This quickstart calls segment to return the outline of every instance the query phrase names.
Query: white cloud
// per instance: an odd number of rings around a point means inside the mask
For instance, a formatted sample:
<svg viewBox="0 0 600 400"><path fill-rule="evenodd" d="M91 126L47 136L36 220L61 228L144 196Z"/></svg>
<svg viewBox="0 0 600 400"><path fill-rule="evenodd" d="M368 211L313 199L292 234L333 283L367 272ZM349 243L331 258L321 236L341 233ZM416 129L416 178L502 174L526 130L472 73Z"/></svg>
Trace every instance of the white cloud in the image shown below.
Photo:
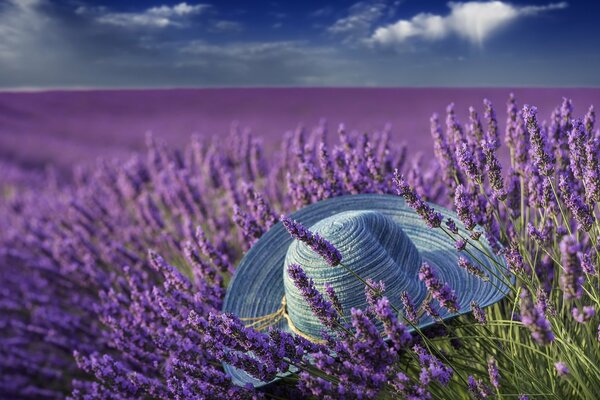
<svg viewBox="0 0 600 400"><path fill-rule="evenodd" d="M0 65L6 65L17 66L27 58L24 53L24 49L36 48L42 38L53 44L53 46L58 47L62 44L55 34L56 27L51 19L47 18L40 10L40 6L44 5L44 2L40 0L11 0L0 9L0 43ZM46 44L29 57L34 58L42 54L48 57L48 63L52 57L52 52Z"/></svg>
<svg viewBox="0 0 600 400"><path fill-rule="evenodd" d="M216 21L213 25L212 30L218 32L239 32L243 30L243 27L241 23L235 21L223 20L219 20L221 21Z"/></svg>
<svg viewBox="0 0 600 400"><path fill-rule="evenodd" d="M393 46L404 43L412 39L422 39L431 41L443 39L451 35L456 35L474 44L481 46L485 40L502 27L521 17L532 16L549 11L563 9L569 5L565 2L553 3L543 6L517 6L501 1L491 1L487 2L472 1L463 3L449 2L450 13L445 16L436 15L428 13L420 13L408 20L400 20L395 23L377 28L368 41L373 44Z"/></svg>
<svg viewBox="0 0 600 400"><path fill-rule="evenodd" d="M363 37L369 33L374 23L381 18L384 14L386 6L383 2L376 1L376 2L365 1L357 3L350 7L347 16L339 19L327 29L330 33L343 35L349 38Z"/></svg>
<svg viewBox="0 0 600 400"><path fill-rule="evenodd" d="M101 13L95 18L98 23L126 27L140 27L163 28L171 26L181 26L185 18L191 16L201 14L211 6L207 4L197 4L191 5L184 2L171 6L164 5L150 8L140 12L109 12L104 9L96 9Z"/></svg>

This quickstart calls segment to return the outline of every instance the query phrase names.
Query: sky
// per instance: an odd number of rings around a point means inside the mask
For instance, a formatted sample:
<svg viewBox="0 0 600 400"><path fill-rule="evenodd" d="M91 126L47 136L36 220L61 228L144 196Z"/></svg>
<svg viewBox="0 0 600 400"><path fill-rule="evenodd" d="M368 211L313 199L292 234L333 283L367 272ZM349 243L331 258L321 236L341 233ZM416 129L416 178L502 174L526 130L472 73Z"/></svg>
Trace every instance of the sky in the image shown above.
<svg viewBox="0 0 600 400"><path fill-rule="evenodd" d="M597 21L600 10L600 2L579 0L454 1L393 0L337 1L239 1L95 0L0 0L0 89L147 87L325 86L412 87L563 86L600 87L600 25Z"/></svg>

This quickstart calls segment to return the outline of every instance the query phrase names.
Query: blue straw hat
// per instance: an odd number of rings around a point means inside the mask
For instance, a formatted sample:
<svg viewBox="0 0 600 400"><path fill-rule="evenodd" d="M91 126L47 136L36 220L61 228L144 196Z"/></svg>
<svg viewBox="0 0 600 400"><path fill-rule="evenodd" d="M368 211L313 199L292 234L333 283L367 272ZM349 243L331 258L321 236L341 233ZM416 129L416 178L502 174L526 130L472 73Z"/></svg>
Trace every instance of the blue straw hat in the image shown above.
<svg viewBox="0 0 600 400"><path fill-rule="evenodd" d="M507 271L503 258L494 255L485 239L480 238L477 244L488 256L478 253L477 257L489 277L488 281L475 277L458 266L458 255L469 258L465 252L459 253L454 246L454 242L440 229L430 229L400 196L373 194L336 197L312 204L292 214L292 218L329 241L341 252L343 264L364 279L385 282L385 294L393 305L401 307L400 294L406 290L417 308L426 300L427 290L417 275L423 261L429 263L436 271L441 280L448 283L455 292L460 304L459 312L453 313L444 308L437 308L441 318L445 320L470 312L471 300L483 307L496 303L509 292L502 275ZM318 341L323 327L311 311L287 273L288 264L300 264L308 276L312 278L317 289L323 293L325 283L331 283L341 301L345 316L349 314L351 308L366 308L366 302L363 284L343 266L332 267L306 245L292 238L281 223L277 223L257 241L242 259L230 284L224 302L223 311L233 313L257 328L275 327ZM267 384L252 377L240 370L225 364L225 369L237 385L251 384L257 387ZM422 329L437 322L431 317L421 312L417 326ZM435 206L436 211L457 221L457 215L451 211ZM470 233L459 228L464 238ZM435 310L438 305L435 301L431 304Z"/></svg>

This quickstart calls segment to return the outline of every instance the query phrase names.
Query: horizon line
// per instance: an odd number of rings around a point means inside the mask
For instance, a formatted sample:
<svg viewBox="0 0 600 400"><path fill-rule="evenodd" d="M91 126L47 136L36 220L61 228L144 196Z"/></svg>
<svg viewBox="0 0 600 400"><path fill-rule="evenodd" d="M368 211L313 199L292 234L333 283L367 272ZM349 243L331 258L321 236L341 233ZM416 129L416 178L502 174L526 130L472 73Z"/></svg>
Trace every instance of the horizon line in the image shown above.
<svg viewBox="0 0 600 400"><path fill-rule="evenodd" d="M103 91L150 91L191 90L226 90L247 89L251 90L258 89L276 89L280 90L291 89L306 89L310 90L321 89L350 89L355 90L359 89L370 90L377 89L381 90L406 89L457 89L462 90L485 89L546 89L550 90L555 89L590 89L588 90L600 89L600 85L596 86L570 85L558 85L554 86L546 85L469 85L462 86L458 85L447 85L429 86L425 85L385 86L371 85L357 86L346 86L342 85L320 86L278 85L217 85L213 86L75 86L59 87L0 87L0 93L34 93L57 92L80 92Z"/></svg>

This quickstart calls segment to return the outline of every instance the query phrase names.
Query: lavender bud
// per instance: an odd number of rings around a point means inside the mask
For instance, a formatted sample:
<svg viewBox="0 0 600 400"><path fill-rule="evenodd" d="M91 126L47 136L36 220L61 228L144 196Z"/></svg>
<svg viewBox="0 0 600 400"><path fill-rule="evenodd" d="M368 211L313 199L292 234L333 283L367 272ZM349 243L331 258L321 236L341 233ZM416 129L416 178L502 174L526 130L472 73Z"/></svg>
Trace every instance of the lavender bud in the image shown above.
<svg viewBox="0 0 600 400"><path fill-rule="evenodd" d="M330 242L323 238L318 234L314 234L308 229L296 221L295 221L284 215L281 215L281 222L293 238L302 242L309 246L314 251L322 257L332 267L339 265L342 260L342 255Z"/></svg>
<svg viewBox="0 0 600 400"><path fill-rule="evenodd" d="M486 281L490 279L486 276L486 275L482 269L472 263L466 258L461 256L458 261L458 265L463 269L467 271L468 273Z"/></svg>
<svg viewBox="0 0 600 400"><path fill-rule="evenodd" d="M522 112L527 123L527 129L530 135L532 155L535 165L544 176L550 176L554 171L554 160L551 154L547 153L547 138L544 132L540 130L537 120L537 108L532 106L525 105Z"/></svg>
<svg viewBox="0 0 600 400"><path fill-rule="evenodd" d="M303 269L298 264L290 264L288 267L288 273L290 277L311 309L314 314L322 324L331 329L336 329L339 324L339 316L335 310L331 302L326 301L321 293L315 288L313 280L307 276Z"/></svg>
<svg viewBox="0 0 600 400"><path fill-rule="evenodd" d="M445 308L452 312L458 312L459 308L460 308L454 291L449 287L447 283L442 283L437 276L433 268L428 263L424 262L422 265L418 275L419 279L424 283L432 297L438 301L441 307Z"/></svg>
<svg viewBox="0 0 600 400"><path fill-rule="evenodd" d="M500 386L500 378L498 369L496 361L492 356L488 361L488 372L490 380L490 382L494 388L498 389Z"/></svg>
<svg viewBox="0 0 600 400"><path fill-rule="evenodd" d="M407 291L403 291L401 294L401 301L403 305L405 317L408 321L414 325L418 324L418 319L416 309L413 302L411 300Z"/></svg>
<svg viewBox="0 0 600 400"><path fill-rule="evenodd" d="M554 335L549 321L545 317L544 312L534 305L531 295L526 288L522 288L520 304L521 314L521 321L530 331L535 342L541 345L547 345L554 341Z"/></svg>
<svg viewBox="0 0 600 400"><path fill-rule="evenodd" d="M577 241L575 237L571 236L565 236L560 243L561 259L563 270L560 279L560 284L565 299L581 298L583 291L583 287L582 287L584 280L583 271L581 265L581 261L578 255L581 249L581 245Z"/></svg>
<svg viewBox="0 0 600 400"><path fill-rule="evenodd" d="M572 310L572 315L574 320L579 323L585 323L591 320L595 315L595 308L592 306L584 306L581 312L576 306Z"/></svg>
<svg viewBox="0 0 600 400"><path fill-rule="evenodd" d="M554 365L556 370L559 377L563 377L569 374L569 369L565 363L561 361L554 363Z"/></svg>
<svg viewBox="0 0 600 400"><path fill-rule="evenodd" d="M475 319L478 323L482 325L486 325L487 324L487 320L485 312L475 301L472 301L470 305Z"/></svg>

